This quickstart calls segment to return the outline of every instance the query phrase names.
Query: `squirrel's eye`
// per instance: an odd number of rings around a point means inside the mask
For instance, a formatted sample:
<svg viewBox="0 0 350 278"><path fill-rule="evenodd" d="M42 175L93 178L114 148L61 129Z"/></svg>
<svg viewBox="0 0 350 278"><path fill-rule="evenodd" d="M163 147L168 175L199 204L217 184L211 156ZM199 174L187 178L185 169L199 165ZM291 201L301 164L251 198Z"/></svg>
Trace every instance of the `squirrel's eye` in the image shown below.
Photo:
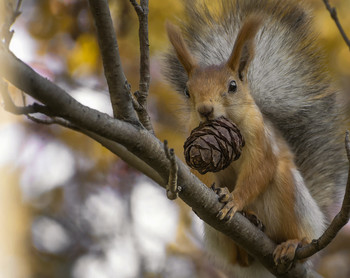
<svg viewBox="0 0 350 278"><path fill-rule="evenodd" d="M233 79L232 82L231 80L229 84L228 91L230 93L235 93L237 90L237 85L235 81Z"/></svg>
<svg viewBox="0 0 350 278"><path fill-rule="evenodd" d="M189 91L187 87L185 87L184 92L184 94L187 98L191 98L190 97Z"/></svg>

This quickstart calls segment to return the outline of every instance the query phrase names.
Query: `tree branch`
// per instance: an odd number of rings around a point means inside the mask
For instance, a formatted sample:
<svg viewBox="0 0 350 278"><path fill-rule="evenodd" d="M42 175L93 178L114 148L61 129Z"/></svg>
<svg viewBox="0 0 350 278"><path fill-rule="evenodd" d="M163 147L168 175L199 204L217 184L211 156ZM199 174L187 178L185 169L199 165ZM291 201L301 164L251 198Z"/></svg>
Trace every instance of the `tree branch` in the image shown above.
<svg viewBox="0 0 350 278"><path fill-rule="evenodd" d="M343 38L345 42L349 48L350 50L350 41L345 32L342 26L339 21L337 14L336 8L330 6L329 1L327 0L323 0L324 3L332 18L335 22L339 30L339 31Z"/></svg>
<svg viewBox="0 0 350 278"><path fill-rule="evenodd" d="M130 86L126 78L123 70L119 53L117 41L109 8L107 0L89 0L90 8L95 21L99 46L101 51L104 69L105 74L109 90L114 117L120 119L130 122L137 123L138 121L132 102L130 91Z"/></svg>
<svg viewBox="0 0 350 278"><path fill-rule="evenodd" d="M161 142L146 130L137 125L114 119L103 113L85 106L75 100L62 89L41 76L9 52L0 47L0 59L3 65L0 69L0 75L25 92L46 105L54 114L63 118L79 128L93 133L124 146L127 151L138 157L158 173L163 187L168 179L169 171L169 161L166 156ZM223 222L217 219L216 215L223 205L218 202L216 194L208 188L191 173L186 165L176 157L176 162L178 166L178 183L182 189L179 193L179 197L183 200L207 223L228 236L262 263L273 274L277 275L278 271L273 261L272 254L276 246L267 236L253 225L244 217L237 212L229 222ZM294 268L282 277L305 277L307 271L304 265L298 264Z"/></svg>
<svg viewBox="0 0 350 278"><path fill-rule="evenodd" d="M25 114L27 118L37 123L46 125L57 124L62 126L82 133L88 136L98 142L105 147L118 156L127 163L147 176L156 182L164 187L166 183L157 172L133 154L129 152L126 148L121 145L89 131L81 129L69 122L64 119L60 118L51 117L52 113L44 106L35 103L32 105L21 107L16 106L13 102L8 93L7 89L7 85L4 81L0 81L0 91L4 102L4 106L5 110L9 112L17 115L21 115ZM28 115L33 113L40 113L44 114L50 118L45 119L41 119Z"/></svg>
<svg viewBox="0 0 350 278"><path fill-rule="evenodd" d="M150 67L149 50L148 27L148 0L141 0L140 5L134 0L130 0L130 1L134 7L139 19L139 30L140 52L140 74L139 91L135 92L135 96L137 101L139 105L134 106L138 114L140 120L147 130L154 134L154 132L149 115L147 111L147 98L149 93L150 79Z"/></svg>
<svg viewBox="0 0 350 278"><path fill-rule="evenodd" d="M296 250L296 259L302 259L307 258L313 255L326 247L335 237L342 227L348 223L350 216L350 166L349 170L347 183L344 197L341 209L339 213L334 218L330 225L319 239L313 241L309 244ZM345 145L349 162L350 162L350 149L349 132L347 130L345 140Z"/></svg>

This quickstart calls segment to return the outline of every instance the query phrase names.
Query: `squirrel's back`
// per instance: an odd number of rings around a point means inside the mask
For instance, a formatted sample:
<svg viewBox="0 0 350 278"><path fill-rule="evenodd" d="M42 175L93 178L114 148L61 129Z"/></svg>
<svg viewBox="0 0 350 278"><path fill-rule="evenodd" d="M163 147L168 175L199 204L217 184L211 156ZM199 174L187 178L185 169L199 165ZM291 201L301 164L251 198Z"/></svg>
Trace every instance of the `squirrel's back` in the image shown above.
<svg viewBox="0 0 350 278"><path fill-rule="evenodd" d="M345 151L343 141L344 133L342 129L341 106L337 101L338 92L332 86L332 81L323 60L323 54L317 44L317 37L312 30L311 17L299 1L283 0L221 0L219 9L213 13L203 1L186 1L186 19L181 26L186 43L200 65L218 65L224 63L230 55L237 35L246 17L252 14L261 14L264 22L255 39L255 56L249 67L248 80L251 94L263 115L267 119L279 130L290 146L295 156L296 164L302 174L311 194L324 212L329 216L329 209L332 205L340 189L344 188L347 173L345 159ZM166 57L165 69L167 78L179 92L183 92L188 78L186 73L173 51L170 51Z"/></svg>

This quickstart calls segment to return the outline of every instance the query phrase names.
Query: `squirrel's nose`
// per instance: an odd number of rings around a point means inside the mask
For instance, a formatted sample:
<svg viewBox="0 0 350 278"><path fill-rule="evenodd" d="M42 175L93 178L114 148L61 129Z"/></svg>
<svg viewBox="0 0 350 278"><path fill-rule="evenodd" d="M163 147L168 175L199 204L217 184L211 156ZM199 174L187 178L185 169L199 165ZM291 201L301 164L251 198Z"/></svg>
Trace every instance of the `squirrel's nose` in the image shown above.
<svg viewBox="0 0 350 278"><path fill-rule="evenodd" d="M211 117L213 114L214 109L212 105L208 104L201 104L201 105L197 107L197 110L199 114L203 117L207 118L207 119Z"/></svg>

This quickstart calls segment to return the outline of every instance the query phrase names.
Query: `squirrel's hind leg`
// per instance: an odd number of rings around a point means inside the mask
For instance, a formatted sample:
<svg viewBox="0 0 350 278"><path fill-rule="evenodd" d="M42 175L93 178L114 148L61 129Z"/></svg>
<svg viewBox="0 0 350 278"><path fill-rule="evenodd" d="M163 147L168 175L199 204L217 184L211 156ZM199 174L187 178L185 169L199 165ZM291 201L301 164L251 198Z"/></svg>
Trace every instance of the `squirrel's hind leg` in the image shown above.
<svg viewBox="0 0 350 278"><path fill-rule="evenodd" d="M278 265L282 264L286 266L286 269L289 269L294 261L295 253L297 248L305 245L309 242L305 238L300 241L299 239L288 240L278 245L274 251L273 254L274 261L276 265Z"/></svg>
<svg viewBox="0 0 350 278"><path fill-rule="evenodd" d="M237 262L240 266L245 267L247 267L251 265L254 260L254 258L247 253L244 249L238 246L237 247ZM252 211L248 210L249 211L243 211L241 212L244 217L245 217L254 225L260 230L264 232L265 228L265 227L262 222L258 219L257 215Z"/></svg>

